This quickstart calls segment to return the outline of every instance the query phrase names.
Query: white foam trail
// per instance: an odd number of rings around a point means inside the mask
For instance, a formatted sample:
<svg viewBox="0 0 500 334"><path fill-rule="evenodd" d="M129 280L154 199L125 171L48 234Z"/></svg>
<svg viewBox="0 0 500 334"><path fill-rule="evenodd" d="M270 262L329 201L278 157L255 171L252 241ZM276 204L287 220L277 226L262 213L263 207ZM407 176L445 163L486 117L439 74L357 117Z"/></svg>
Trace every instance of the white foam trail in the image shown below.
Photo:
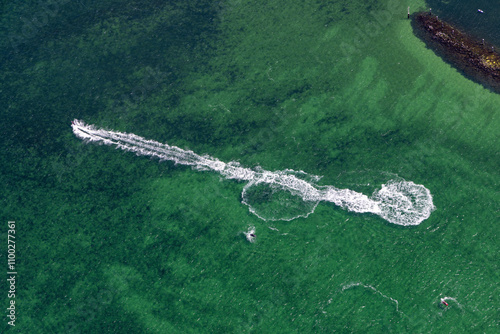
<svg viewBox="0 0 500 334"><path fill-rule="evenodd" d="M360 286L364 288L373 290L376 293L387 299L391 300L396 306L396 311L404 314L403 312L399 311L399 305L398 300L395 299L391 297L387 296L379 291L374 287L370 285L366 285L361 282L355 282L357 283L353 283L346 285L343 286L341 292L343 292L348 289L355 287Z"/></svg>
<svg viewBox="0 0 500 334"><path fill-rule="evenodd" d="M232 162L226 163L207 155L201 156L191 151L149 140L133 134L123 133L101 129L78 120L73 120L72 125L73 131L76 136L89 142L96 142L108 145L114 145L122 150L134 152L138 155L157 157L162 161L167 160L183 165L189 165L198 170L216 171L226 178L249 182L245 189L252 185L265 184L272 185L284 189L308 202L317 202L322 201L331 202L347 210L362 213L371 213L376 214L392 223L406 226L411 225L417 225L429 217L434 208L430 191L424 187L404 180L390 181L373 194L371 198L363 194L347 189L339 189L332 186L319 186L295 176L299 173L307 174L303 172L296 172L292 170L276 171L272 172L261 169L252 169L241 167L238 162Z"/></svg>

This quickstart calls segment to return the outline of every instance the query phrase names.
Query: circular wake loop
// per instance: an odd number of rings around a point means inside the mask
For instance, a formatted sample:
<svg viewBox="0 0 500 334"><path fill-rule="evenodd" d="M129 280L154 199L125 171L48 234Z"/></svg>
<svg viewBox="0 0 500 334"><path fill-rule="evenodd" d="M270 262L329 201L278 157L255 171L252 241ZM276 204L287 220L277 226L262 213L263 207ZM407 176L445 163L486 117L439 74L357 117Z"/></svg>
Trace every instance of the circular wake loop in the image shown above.
<svg viewBox="0 0 500 334"><path fill-rule="evenodd" d="M372 199L378 202L380 210L379 216L392 223L405 226L418 225L430 216L431 212L435 209L430 191L422 185L418 185L410 181L400 180L392 180L384 184L380 190L374 192Z"/></svg>
<svg viewBox="0 0 500 334"><path fill-rule="evenodd" d="M300 217L305 218L313 212L321 199L318 191L314 186L314 182L318 180L318 177L309 175L306 172L289 170L270 172L257 168L258 173L255 178L248 183L244 188L242 192L242 203L248 206L250 211L263 220L278 221L276 220L290 221Z"/></svg>

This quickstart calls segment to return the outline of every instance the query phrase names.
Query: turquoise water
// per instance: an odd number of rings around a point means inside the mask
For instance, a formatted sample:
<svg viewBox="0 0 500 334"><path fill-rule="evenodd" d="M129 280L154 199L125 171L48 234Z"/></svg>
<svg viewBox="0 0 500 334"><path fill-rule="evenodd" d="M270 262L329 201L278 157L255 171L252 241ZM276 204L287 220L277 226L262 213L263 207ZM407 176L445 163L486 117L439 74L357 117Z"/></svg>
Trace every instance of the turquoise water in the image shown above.
<svg viewBox="0 0 500 334"><path fill-rule="evenodd" d="M500 96L467 79L433 53L413 33L406 15L408 4L394 1L268 2L264 5L241 0L214 3L203 1L152 2L116 1L61 1L48 12L40 4L4 5L2 43L1 118L2 144L0 181L3 187L1 216L4 222L16 220L17 318L15 328L3 321L2 332L37 333L295 333L435 333L495 333L499 331L499 209L499 114ZM71 121L76 118L96 126L137 135L254 169L303 171L321 177L316 185L349 189L370 196L391 179L400 178L425 186L432 193L435 210L419 226L399 226L370 213L356 213L322 201L309 216L288 221L265 221L250 212L241 195L247 182L225 179L222 175L82 141L72 133ZM494 27L491 16L500 10L492 4L410 2L412 12L428 8L481 35L478 22ZM289 212L283 199L264 194L257 199L274 211ZM37 20L38 28L30 30L23 18ZM499 31L488 28L490 41L498 40ZM244 234L254 227L256 238L250 243ZM487 15L471 19L481 7ZM446 297L447 307L439 302Z"/></svg>

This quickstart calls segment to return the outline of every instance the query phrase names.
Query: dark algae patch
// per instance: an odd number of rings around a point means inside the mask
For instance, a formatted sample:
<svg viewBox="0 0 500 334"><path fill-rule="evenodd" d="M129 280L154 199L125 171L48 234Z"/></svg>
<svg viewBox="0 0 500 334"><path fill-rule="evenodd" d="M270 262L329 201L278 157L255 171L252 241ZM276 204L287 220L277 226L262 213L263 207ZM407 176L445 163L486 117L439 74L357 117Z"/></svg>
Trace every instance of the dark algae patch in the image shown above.
<svg viewBox="0 0 500 334"><path fill-rule="evenodd" d="M446 61L458 69L468 78L485 86L495 92L500 94L500 54L496 51L499 49L488 43L483 39L477 40L449 24L441 20L437 16L424 12L412 15L412 24L415 34L425 42L427 46L433 50Z"/></svg>

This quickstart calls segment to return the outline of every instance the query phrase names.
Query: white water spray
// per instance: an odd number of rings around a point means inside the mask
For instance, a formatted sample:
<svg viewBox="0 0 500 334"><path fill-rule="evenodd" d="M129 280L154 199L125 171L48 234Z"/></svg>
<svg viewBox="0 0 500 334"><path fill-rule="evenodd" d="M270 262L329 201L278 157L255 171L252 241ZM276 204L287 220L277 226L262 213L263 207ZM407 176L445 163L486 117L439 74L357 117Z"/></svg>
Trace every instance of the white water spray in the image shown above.
<svg viewBox="0 0 500 334"><path fill-rule="evenodd" d="M256 230L254 226L249 226L247 232L243 232L248 242L249 241L250 243L254 243L256 238Z"/></svg>
<svg viewBox="0 0 500 334"><path fill-rule="evenodd" d="M347 189L339 189L332 186L319 186L315 184L319 177L311 176L301 171L286 170L273 172L264 170L260 168L253 169L241 167L238 162L232 162L226 163L208 155L201 156L192 151L146 139L133 134L123 133L101 129L78 120L73 120L72 125L74 134L85 141L113 145L125 151L130 151L143 156L158 157L160 161L169 160L178 164L192 166L197 170L218 172L227 179L250 182L243 188L243 203L249 206L250 211L264 220L291 220L298 217L307 217L315 208L320 201L330 202L350 211L361 213L373 213L392 223L406 226L419 224L429 217L434 208L432 197L429 190L422 185L417 185L412 182L403 180L392 180L383 185L381 189L374 192L371 198L363 194ZM274 203L277 198L280 203Z"/></svg>

